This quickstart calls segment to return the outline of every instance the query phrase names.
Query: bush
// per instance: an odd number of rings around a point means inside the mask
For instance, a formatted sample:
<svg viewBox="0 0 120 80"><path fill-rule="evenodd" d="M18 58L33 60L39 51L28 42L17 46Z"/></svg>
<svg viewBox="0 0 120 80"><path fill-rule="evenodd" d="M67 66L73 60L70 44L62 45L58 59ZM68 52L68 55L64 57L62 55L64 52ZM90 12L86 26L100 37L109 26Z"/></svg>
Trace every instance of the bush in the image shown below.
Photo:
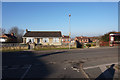
<svg viewBox="0 0 120 80"><path fill-rule="evenodd" d="M96 44L91 44L91 46L96 46Z"/></svg>
<svg viewBox="0 0 120 80"><path fill-rule="evenodd" d="M87 47L91 47L91 44L86 44Z"/></svg>

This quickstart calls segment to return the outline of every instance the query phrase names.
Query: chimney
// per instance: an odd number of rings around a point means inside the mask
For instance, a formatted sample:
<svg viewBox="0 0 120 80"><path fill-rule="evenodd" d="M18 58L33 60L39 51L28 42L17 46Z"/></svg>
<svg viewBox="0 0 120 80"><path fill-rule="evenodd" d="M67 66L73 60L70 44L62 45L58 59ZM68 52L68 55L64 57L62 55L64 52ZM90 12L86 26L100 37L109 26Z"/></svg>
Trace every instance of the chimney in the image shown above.
<svg viewBox="0 0 120 80"><path fill-rule="evenodd" d="M26 29L26 34L28 31L28 29Z"/></svg>
<svg viewBox="0 0 120 80"><path fill-rule="evenodd" d="M11 36L14 36L14 33L11 33Z"/></svg>

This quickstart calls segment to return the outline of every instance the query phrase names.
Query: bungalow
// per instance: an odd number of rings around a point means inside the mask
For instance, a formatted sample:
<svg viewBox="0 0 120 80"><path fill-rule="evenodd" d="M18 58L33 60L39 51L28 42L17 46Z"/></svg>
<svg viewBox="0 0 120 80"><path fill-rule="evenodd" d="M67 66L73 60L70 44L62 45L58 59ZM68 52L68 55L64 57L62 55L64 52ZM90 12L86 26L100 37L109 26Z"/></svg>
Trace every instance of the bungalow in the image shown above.
<svg viewBox="0 0 120 80"><path fill-rule="evenodd" d="M45 45L61 45L62 43L62 38L61 31L28 31L26 28L26 32L24 36L23 37L23 43L33 43Z"/></svg>
<svg viewBox="0 0 120 80"><path fill-rule="evenodd" d="M15 33L10 33L12 34L4 34L0 36L0 42L17 42L17 37L13 34Z"/></svg>

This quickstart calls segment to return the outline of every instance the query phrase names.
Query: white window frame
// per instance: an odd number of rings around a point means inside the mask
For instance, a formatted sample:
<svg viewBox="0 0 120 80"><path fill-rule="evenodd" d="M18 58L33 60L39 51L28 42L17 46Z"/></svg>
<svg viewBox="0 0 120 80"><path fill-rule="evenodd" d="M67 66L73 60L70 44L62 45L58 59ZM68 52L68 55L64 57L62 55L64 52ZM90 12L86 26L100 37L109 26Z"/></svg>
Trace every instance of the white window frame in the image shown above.
<svg viewBox="0 0 120 80"><path fill-rule="evenodd" d="M59 43L59 38L53 38L53 42L55 42Z"/></svg>
<svg viewBox="0 0 120 80"><path fill-rule="evenodd" d="M28 38L27 37L26 42L29 42L30 39L33 44L34 42L34 38Z"/></svg>
<svg viewBox="0 0 120 80"><path fill-rule="evenodd" d="M49 42L49 38L43 38L42 42L43 40L43 43L47 43ZM46 39L46 42L45 41Z"/></svg>
<svg viewBox="0 0 120 80"><path fill-rule="evenodd" d="M114 37L112 35L111 37L111 41L114 41Z"/></svg>

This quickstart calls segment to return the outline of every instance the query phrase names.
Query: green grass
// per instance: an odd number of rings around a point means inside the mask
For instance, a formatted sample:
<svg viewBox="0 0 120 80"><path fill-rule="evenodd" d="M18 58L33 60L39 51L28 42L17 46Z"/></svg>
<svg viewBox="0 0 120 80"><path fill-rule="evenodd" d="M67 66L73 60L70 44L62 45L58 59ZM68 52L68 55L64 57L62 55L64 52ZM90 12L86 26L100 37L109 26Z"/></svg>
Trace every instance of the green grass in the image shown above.
<svg viewBox="0 0 120 80"><path fill-rule="evenodd" d="M64 49L68 49L70 48L37 48L39 49L34 48L36 49L32 49L36 51L47 50L59 50ZM15 52L20 51L27 50L29 49L2 49L2 51L0 50L2 52ZM71 47L70 49L75 49L77 48Z"/></svg>
<svg viewBox="0 0 120 80"><path fill-rule="evenodd" d="M2 52L14 52L26 50L27 49L11 49L7 50L1 50L3 51L0 50Z"/></svg>
<svg viewBox="0 0 120 80"><path fill-rule="evenodd" d="M40 48L36 49L37 48L33 49L38 51L41 50L59 50L64 49L68 49L70 48ZM77 48L71 47L70 49L75 49Z"/></svg>

